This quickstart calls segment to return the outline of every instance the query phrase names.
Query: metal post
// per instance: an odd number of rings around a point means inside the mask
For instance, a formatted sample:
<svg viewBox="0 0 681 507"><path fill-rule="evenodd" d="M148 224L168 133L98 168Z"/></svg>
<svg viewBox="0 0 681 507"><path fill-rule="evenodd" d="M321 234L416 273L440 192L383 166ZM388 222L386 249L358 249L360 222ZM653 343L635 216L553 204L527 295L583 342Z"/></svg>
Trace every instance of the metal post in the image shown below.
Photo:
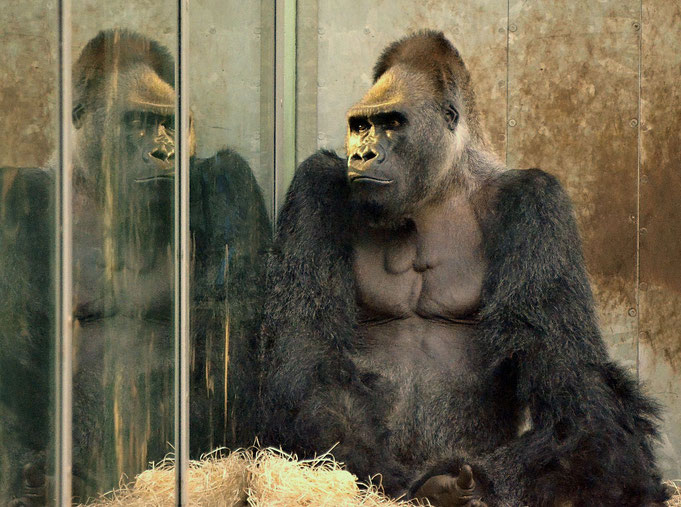
<svg viewBox="0 0 681 507"><path fill-rule="evenodd" d="M187 74L188 23L188 0L178 0L178 8L177 63L175 69L176 106L176 128L175 139L176 147L175 208L174 261L175 273L175 371L174 407L176 492L176 506L187 506L188 492L187 472L189 457L189 358L190 346L189 267L190 263L189 218L189 121Z"/></svg>
<svg viewBox="0 0 681 507"><path fill-rule="evenodd" d="M275 180L274 197L274 206L275 218L284 200L287 189L293 177L296 163L295 154L296 71L296 0L276 0L275 7L275 135L274 176Z"/></svg>
<svg viewBox="0 0 681 507"><path fill-rule="evenodd" d="M71 125L72 98L71 75L71 0L58 0L58 22L59 52L58 56L59 98L58 112L59 122L59 166L55 172L55 267L54 271L55 293L55 481L54 499L57 506L71 505L72 449L72 237L72 209L71 196L72 174Z"/></svg>

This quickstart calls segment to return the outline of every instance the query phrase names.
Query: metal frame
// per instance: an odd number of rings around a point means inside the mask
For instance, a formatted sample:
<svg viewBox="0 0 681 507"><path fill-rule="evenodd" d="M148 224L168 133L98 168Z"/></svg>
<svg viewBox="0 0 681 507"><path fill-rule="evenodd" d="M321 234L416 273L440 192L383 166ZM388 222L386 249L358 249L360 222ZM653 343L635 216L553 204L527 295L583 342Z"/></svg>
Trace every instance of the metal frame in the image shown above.
<svg viewBox="0 0 681 507"><path fill-rule="evenodd" d="M71 0L58 0L58 30L59 48L58 52L59 98L58 110L59 126L59 167L55 174L55 255L54 259L55 289L55 362L54 366L55 380L55 483L54 497L57 505L71 505L72 451L72 340L73 322L72 301L72 204L71 196L72 180L71 115L72 108L71 66Z"/></svg>
<svg viewBox="0 0 681 507"><path fill-rule="evenodd" d="M295 114L296 110L296 22L297 4L296 0L276 0L275 5L275 82L274 93L275 97L274 120L275 124L274 147L274 203L273 207L275 219L284 201L286 192L295 172L296 160Z"/></svg>
<svg viewBox="0 0 681 507"><path fill-rule="evenodd" d="M187 469L189 460L189 377L190 359L190 275L189 194L189 140L190 128L189 119L187 70L188 24L189 0L178 0L177 9L178 32L177 37L177 61L175 69L176 109L176 124L175 141L176 149L175 206L175 230L174 253L175 283L175 379L174 400L176 505L181 506L187 505L188 497Z"/></svg>

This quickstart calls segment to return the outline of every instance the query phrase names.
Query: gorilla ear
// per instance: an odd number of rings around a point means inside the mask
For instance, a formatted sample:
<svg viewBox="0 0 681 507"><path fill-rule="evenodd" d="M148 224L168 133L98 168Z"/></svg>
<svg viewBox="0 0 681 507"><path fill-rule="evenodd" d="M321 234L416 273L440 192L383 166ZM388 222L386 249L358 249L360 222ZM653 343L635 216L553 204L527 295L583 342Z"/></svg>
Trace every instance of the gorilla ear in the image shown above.
<svg viewBox="0 0 681 507"><path fill-rule="evenodd" d="M72 111L72 120L74 125L76 129L80 129L83 124L83 118L85 111L85 107L81 104L77 104Z"/></svg>
<svg viewBox="0 0 681 507"><path fill-rule="evenodd" d="M445 118L448 128L452 131L454 131L458 125L459 113L455 106L451 103L447 103L445 110Z"/></svg>

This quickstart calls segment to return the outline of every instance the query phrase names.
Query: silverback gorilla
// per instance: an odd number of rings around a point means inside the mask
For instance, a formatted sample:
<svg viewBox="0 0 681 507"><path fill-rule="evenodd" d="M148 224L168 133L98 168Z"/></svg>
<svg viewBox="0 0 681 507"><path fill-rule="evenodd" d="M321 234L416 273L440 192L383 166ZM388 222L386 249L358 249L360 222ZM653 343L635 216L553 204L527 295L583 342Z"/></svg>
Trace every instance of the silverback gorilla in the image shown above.
<svg viewBox="0 0 681 507"><path fill-rule="evenodd" d="M174 62L165 47L137 33L116 29L100 33L86 45L73 68L74 182L74 482L74 495L82 500L117 486L121 470L131 474L164 457L172 439L173 305L172 234L174 151ZM252 444L254 432L248 414L258 387L249 351L254 349L264 264L259 251L267 247L270 228L261 193L247 163L236 153L226 149L207 159L191 158L192 309L191 454L196 458L218 446ZM23 496L19 504L44 503L44 479L34 470L41 468L50 440L51 275L49 267L51 240L50 170L12 169L1 172L0 285L5 302L0 310L0 412L4 428L0 430L0 474L0 504L14 496Z"/></svg>
<svg viewBox="0 0 681 507"><path fill-rule="evenodd" d="M667 499L650 447L656 435L657 409L624 370L609 359L597 322L571 203L555 178L538 169L506 170L488 149L467 70L458 52L441 34L427 30L388 45L375 66L373 88L347 113L347 160L324 151L310 157L298 169L279 219L275 250L268 269L269 295L265 310L261 356L265 364L264 395L267 441L306 456L329 450L361 479L379 473L388 494L429 499L435 505L523 505L626 506L653 504Z"/></svg>

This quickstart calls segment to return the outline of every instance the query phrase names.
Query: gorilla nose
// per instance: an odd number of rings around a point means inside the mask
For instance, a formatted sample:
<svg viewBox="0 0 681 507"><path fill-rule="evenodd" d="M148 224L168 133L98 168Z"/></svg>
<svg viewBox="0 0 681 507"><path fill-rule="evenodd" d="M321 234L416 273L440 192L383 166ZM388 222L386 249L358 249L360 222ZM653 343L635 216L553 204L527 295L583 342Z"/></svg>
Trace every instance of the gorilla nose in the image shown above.
<svg viewBox="0 0 681 507"><path fill-rule="evenodd" d="M354 153L351 158L354 161L361 162L365 163L373 160L374 163L379 163L383 161L385 157L383 150L378 147L373 147L371 148L361 149Z"/></svg>
<svg viewBox="0 0 681 507"><path fill-rule="evenodd" d="M150 153L150 156L163 162L168 162L174 159L174 150L169 150L162 148L158 148Z"/></svg>

